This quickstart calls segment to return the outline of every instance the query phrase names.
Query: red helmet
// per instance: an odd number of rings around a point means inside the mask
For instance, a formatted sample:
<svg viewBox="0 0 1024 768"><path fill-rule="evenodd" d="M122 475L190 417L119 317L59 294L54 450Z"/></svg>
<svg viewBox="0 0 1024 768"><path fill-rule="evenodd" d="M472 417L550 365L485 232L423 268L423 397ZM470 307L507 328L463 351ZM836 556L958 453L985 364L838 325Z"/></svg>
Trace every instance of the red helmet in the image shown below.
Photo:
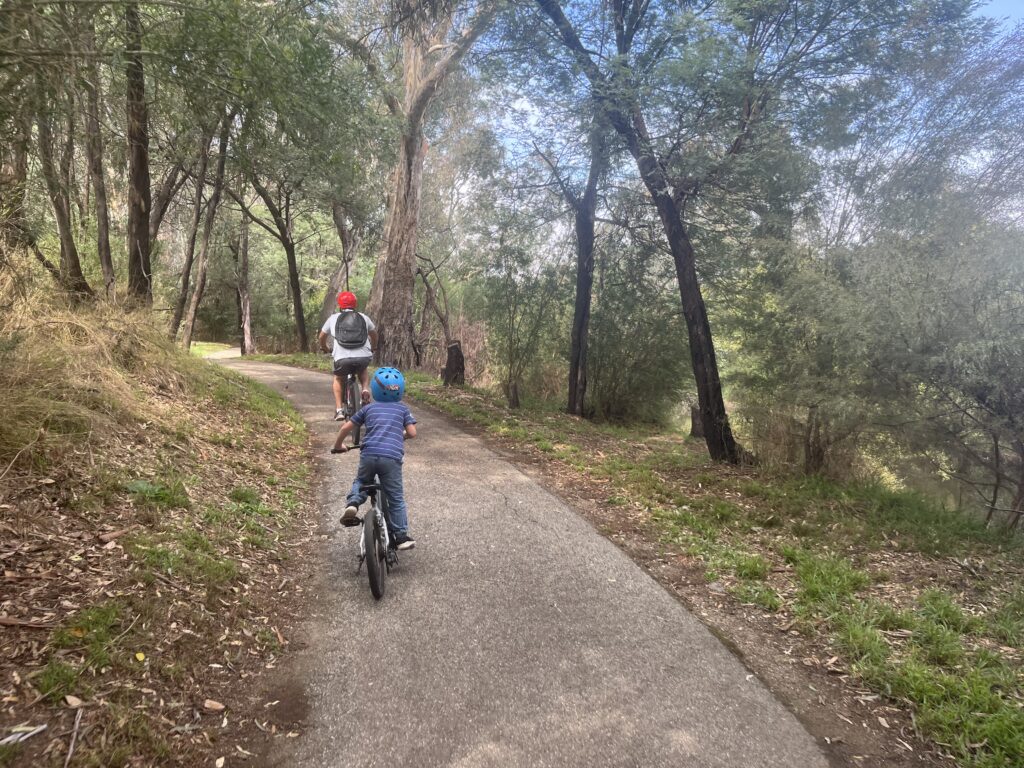
<svg viewBox="0 0 1024 768"><path fill-rule="evenodd" d="M353 310L357 308L357 299L354 293L347 291L343 291L338 294L337 301L339 309L344 310Z"/></svg>

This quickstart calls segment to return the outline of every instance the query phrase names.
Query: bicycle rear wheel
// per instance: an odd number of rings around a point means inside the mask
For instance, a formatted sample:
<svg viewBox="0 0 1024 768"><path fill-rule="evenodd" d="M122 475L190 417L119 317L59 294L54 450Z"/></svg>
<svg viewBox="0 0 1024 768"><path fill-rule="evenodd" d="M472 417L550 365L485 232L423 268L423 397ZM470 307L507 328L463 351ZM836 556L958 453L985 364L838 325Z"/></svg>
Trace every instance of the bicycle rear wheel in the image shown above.
<svg viewBox="0 0 1024 768"><path fill-rule="evenodd" d="M361 389L358 377L354 376L349 379L348 388L349 417L361 408ZM357 447L360 443L361 429L360 425L354 424L352 432L353 445Z"/></svg>
<svg viewBox="0 0 1024 768"><path fill-rule="evenodd" d="M383 542L383 537L379 529L378 519L375 508L368 512L363 525L363 531L365 555L365 561L372 594L378 600L385 594L385 579L387 568L385 560L387 554Z"/></svg>

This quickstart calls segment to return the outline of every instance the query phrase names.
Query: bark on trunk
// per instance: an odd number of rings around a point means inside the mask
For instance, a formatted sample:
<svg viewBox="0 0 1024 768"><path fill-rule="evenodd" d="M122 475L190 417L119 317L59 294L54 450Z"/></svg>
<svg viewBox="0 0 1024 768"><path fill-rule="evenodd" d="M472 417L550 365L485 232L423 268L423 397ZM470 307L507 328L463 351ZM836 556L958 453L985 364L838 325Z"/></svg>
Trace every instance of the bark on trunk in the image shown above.
<svg viewBox="0 0 1024 768"><path fill-rule="evenodd" d="M452 19L442 19L436 28L442 33L432 46L428 40L430 30L417 30L418 34L407 34L403 41L404 104L399 106L393 96L388 102L392 112L406 119L393 178L393 187L387 224L385 249L378 261L368 309L379 329L377 362L402 368L418 364L414 320L416 253L423 165L427 147L423 135L423 125L428 107L447 74L454 68L492 21L501 4L485 3L454 42L448 43L445 38ZM426 61L436 48L447 52L432 65Z"/></svg>
<svg viewBox="0 0 1024 768"><path fill-rule="evenodd" d="M249 221L244 215L241 221L239 240L239 257L238 288L239 302L241 313L240 323L241 327L241 355L253 355L256 351L251 328L251 301L249 287L249 236L248 231Z"/></svg>
<svg viewBox="0 0 1024 768"><path fill-rule="evenodd" d="M211 237L218 207L223 188L226 160L226 155L231 123L234 118L233 112L223 119L220 133L217 163L212 191L204 227L195 286L185 321L182 337L182 345L186 350L190 348L198 309L205 289Z"/></svg>
<svg viewBox="0 0 1024 768"><path fill-rule="evenodd" d="M87 62L85 85L87 93L86 143L87 157L95 207L97 242L97 250L103 276L105 294L109 297L113 292L115 277L110 245L108 204L103 167L104 148L99 119L99 72L94 60L90 57ZM93 19L90 14L86 27L86 46L89 51L95 50L95 32Z"/></svg>
<svg viewBox="0 0 1024 768"><path fill-rule="evenodd" d="M458 385L463 385L465 382L465 358L461 348L461 344L459 340L454 340L447 345L447 352L446 363L442 373L442 381L445 386Z"/></svg>
<svg viewBox="0 0 1024 768"><path fill-rule="evenodd" d="M168 329L168 335L172 340L176 338L186 308L195 254L195 248L203 206L203 199L211 136L205 135L202 141L203 148L196 175L195 198L189 232L187 237L185 254L178 294Z"/></svg>
<svg viewBox="0 0 1024 768"><path fill-rule="evenodd" d="M151 245L156 243L160 226L173 199L187 179L188 175L180 163L175 162L165 173L155 197L152 201L152 209L149 221L149 231ZM205 158L208 152L208 138L201 150L201 158Z"/></svg>
<svg viewBox="0 0 1024 768"><path fill-rule="evenodd" d="M40 115L38 119L38 144L42 171L52 205L59 235L61 257L59 274L61 283L70 294L81 296L92 296L93 292L82 273L79 255L74 237L70 204L66 188L62 184L53 156L53 136L48 116Z"/></svg>
<svg viewBox="0 0 1024 768"><path fill-rule="evenodd" d="M504 388L509 409L517 409L521 406L518 383L517 381L513 380L508 382L507 381Z"/></svg>
<svg viewBox="0 0 1024 768"><path fill-rule="evenodd" d="M587 384L587 360L594 266L595 226L597 202L597 187L607 161L603 131L595 118L590 140L591 158L587 184L582 198L569 200L575 211L575 224L577 259L577 270L569 366L568 413L584 416Z"/></svg>
<svg viewBox="0 0 1024 768"><path fill-rule="evenodd" d="M386 249L378 263L372 286L369 310L378 328L377 363L402 369L412 367L418 363L413 315L415 283L416 255L422 174L426 148L420 125L409 127L401 142L398 161L393 178L392 200L386 233Z"/></svg>
<svg viewBox="0 0 1024 768"><path fill-rule="evenodd" d="M992 432L993 446L993 459L994 481L992 497L986 517L986 527L990 526L994 514L997 508L999 496L1001 490L1002 476L1001 459L1000 442L998 433Z"/></svg>
<svg viewBox="0 0 1024 768"><path fill-rule="evenodd" d="M148 110L145 98L145 82L142 58L142 29L137 2L130 2L125 5L126 47L126 74L127 134L129 155L128 234L128 296L137 302L152 305L149 220L151 204L149 161Z"/></svg>
<svg viewBox="0 0 1024 768"><path fill-rule="evenodd" d="M690 404L690 419L691 423L690 430L690 437L704 438L703 424L699 406Z"/></svg>

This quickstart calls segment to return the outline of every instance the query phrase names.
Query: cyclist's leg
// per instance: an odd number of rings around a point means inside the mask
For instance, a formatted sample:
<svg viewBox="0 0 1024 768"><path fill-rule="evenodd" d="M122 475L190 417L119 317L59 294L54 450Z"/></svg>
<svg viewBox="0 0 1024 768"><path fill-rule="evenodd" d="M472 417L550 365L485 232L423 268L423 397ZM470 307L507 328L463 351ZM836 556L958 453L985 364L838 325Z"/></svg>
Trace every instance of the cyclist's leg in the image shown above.
<svg viewBox="0 0 1024 768"><path fill-rule="evenodd" d="M335 402L336 411L342 409L342 385L344 377L339 360L334 360L333 366L334 372L332 386Z"/></svg>
<svg viewBox="0 0 1024 768"><path fill-rule="evenodd" d="M351 488L346 500L346 505L359 506L366 501L367 496L366 492L362 490L362 486L373 483L378 470L377 465L378 457L367 455L360 455L360 460L356 478L354 480Z"/></svg>
<svg viewBox="0 0 1024 768"><path fill-rule="evenodd" d="M369 381L368 362L366 366L365 364L358 373L359 380L361 385L361 400L363 404L369 403L371 398L370 396Z"/></svg>
<svg viewBox="0 0 1024 768"><path fill-rule="evenodd" d="M389 533L393 540L396 536L401 537L408 534L407 506L404 497L404 492L402 472L402 463L393 459L379 458L376 463L376 472L383 490L387 494L388 502L388 519Z"/></svg>

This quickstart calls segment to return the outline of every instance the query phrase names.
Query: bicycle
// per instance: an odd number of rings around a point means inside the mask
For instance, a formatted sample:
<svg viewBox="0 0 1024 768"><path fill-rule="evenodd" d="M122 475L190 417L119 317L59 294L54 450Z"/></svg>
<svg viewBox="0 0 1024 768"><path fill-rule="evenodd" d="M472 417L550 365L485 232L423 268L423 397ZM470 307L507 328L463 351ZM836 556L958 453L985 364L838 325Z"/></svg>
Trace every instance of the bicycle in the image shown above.
<svg viewBox="0 0 1024 768"><path fill-rule="evenodd" d="M381 599L385 592L386 575L397 563L397 550L392 547L387 527L387 512L388 504L387 495L379 483L360 486L368 494L368 500L371 504L370 511L364 514L360 522L362 529L359 541L359 562L357 568L357 575L365 561L371 590L375 599ZM331 449L332 454L343 453L350 449L343 450ZM359 445L353 445L352 449L359 449Z"/></svg>

